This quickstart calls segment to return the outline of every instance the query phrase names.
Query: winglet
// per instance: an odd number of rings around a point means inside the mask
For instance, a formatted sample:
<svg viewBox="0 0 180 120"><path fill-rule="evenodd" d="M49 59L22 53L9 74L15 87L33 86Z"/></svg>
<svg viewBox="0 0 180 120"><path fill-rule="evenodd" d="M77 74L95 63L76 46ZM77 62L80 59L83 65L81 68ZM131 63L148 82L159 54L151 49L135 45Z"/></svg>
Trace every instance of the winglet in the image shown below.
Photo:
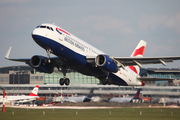
<svg viewBox="0 0 180 120"><path fill-rule="evenodd" d="M6 59L9 59L9 57L12 47L10 47L5 56Z"/></svg>

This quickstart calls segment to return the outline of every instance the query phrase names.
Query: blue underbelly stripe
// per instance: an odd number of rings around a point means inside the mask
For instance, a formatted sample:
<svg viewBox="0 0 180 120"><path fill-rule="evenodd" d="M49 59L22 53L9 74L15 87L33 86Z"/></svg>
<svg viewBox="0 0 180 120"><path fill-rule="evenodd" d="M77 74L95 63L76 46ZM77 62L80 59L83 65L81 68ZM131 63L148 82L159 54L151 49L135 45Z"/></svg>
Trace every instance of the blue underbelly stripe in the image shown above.
<svg viewBox="0 0 180 120"><path fill-rule="evenodd" d="M47 45L52 51L53 49L53 54L55 54L57 56L62 56L72 61L72 63L77 63L77 62L83 66L84 64L84 68L85 68L89 69L89 65L87 68L87 64L89 64L86 60L86 56L84 56L75 52L72 50L59 43L55 41L41 36L35 35L33 35L33 38L37 44L38 44L45 49L47 48ZM112 73L111 74L110 72L109 77L111 77L113 81L113 84L118 85L122 85L127 86L127 84L124 80ZM92 72L94 71L89 71Z"/></svg>

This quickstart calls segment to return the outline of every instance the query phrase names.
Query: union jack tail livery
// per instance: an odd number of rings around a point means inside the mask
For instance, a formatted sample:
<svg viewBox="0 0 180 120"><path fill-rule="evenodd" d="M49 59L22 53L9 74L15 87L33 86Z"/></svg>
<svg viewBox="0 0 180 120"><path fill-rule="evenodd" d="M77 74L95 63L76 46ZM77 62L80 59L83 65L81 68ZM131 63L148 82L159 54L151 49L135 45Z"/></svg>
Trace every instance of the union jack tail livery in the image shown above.
<svg viewBox="0 0 180 120"><path fill-rule="evenodd" d="M35 87L29 95L30 96L37 96L38 91L39 87L39 85L36 85Z"/></svg>
<svg viewBox="0 0 180 120"><path fill-rule="evenodd" d="M137 45L135 49L131 55L130 57L143 57L144 55L145 48L146 46L146 42L142 40L141 40L138 45ZM140 70L139 66L135 65L137 66L129 66L129 68L137 74L139 74Z"/></svg>

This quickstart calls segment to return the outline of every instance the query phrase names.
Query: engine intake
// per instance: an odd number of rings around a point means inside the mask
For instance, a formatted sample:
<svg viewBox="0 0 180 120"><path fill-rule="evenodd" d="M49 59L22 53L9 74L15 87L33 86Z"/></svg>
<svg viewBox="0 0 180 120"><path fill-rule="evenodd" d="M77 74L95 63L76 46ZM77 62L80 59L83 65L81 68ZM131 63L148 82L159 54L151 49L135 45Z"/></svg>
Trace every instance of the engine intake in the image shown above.
<svg viewBox="0 0 180 120"><path fill-rule="evenodd" d="M54 70L54 68L51 63L48 63L48 61L46 57L36 55L32 57L30 61L30 66L41 72L48 73L52 73Z"/></svg>
<svg viewBox="0 0 180 120"><path fill-rule="evenodd" d="M109 72L114 72L114 73L118 71L118 66L117 65L109 56L105 55L98 55L95 60L96 65L102 69Z"/></svg>

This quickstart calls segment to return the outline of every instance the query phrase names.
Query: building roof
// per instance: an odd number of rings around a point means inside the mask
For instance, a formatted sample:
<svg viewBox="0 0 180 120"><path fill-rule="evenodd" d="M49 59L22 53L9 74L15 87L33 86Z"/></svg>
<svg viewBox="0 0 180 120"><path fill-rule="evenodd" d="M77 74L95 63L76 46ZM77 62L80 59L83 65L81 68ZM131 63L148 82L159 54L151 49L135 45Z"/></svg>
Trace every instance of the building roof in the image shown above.
<svg viewBox="0 0 180 120"><path fill-rule="evenodd" d="M180 68L142 68L142 70L145 70L153 72L166 72L171 73L174 72L172 73L177 72L175 73L180 73Z"/></svg>
<svg viewBox="0 0 180 120"><path fill-rule="evenodd" d="M0 73L3 74L9 74L9 71L31 71L32 74L34 70L34 69L28 66L24 65L22 66L9 66L0 68Z"/></svg>

